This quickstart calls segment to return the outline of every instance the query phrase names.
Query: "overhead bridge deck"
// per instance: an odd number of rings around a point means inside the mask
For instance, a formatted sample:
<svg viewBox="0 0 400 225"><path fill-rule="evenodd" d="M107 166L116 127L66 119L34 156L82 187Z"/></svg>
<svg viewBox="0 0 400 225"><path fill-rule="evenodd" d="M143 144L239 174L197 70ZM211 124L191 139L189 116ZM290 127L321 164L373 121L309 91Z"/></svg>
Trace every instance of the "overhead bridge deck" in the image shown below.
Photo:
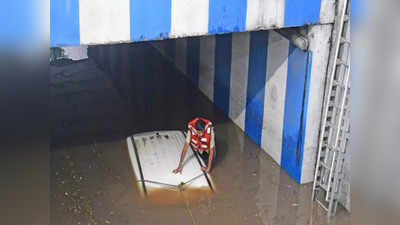
<svg viewBox="0 0 400 225"><path fill-rule="evenodd" d="M95 1L87 0L50 0L51 15L50 46L101 44L106 44L185 37L260 30L302 26L310 24L324 24L333 22L334 14L334 0L283 0L279 1L261 0L161 0L116 0L112 1L102 0Z"/></svg>

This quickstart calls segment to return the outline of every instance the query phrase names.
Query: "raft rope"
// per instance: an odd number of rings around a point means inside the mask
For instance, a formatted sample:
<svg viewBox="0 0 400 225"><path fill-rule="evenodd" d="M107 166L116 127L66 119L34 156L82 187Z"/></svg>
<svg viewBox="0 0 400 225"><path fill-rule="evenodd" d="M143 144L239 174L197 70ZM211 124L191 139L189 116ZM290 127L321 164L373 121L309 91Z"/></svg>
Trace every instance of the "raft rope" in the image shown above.
<svg viewBox="0 0 400 225"><path fill-rule="evenodd" d="M202 173L185 182L183 182L178 185L176 185L165 183L149 180L139 180L136 182L140 182L151 183L161 185L169 187L168 189L172 190L179 191L182 198L184 200L185 208L188 214L192 221L193 225L197 225L196 221L192 212L190 208L190 206L189 202L185 197L183 193L184 190L186 185L190 185L190 183L202 176L205 175Z"/></svg>

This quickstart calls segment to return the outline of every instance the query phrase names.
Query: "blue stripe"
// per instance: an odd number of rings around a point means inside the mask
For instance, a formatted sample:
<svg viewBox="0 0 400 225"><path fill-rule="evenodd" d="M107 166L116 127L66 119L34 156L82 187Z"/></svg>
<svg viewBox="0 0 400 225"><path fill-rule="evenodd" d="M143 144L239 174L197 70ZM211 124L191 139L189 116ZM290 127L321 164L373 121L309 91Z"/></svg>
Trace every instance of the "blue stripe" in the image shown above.
<svg viewBox="0 0 400 225"><path fill-rule="evenodd" d="M131 40L134 41L151 40L168 37L170 31L171 23L171 0L130 0L130 28Z"/></svg>
<svg viewBox="0 0 400 225"><path fill-rule="evenodd" d="M285 12L284 25L285 27L296 26L302 26L306 24L313 24L318 23L319 19L321 4L321 0L286 0L285 5Z"/></svg>
<svg viewBox="0 0 400 225"><path fill-rule="evenodd" d="M285 169L296 181L301 182L302 163L303 159L305 127L308 104L308 96L310 79L311 65L311 52L310 54L297 48L291 43L289 48L288 65L285 106L284 113L282 149L281 167Z"/></svg>
<svg viewBox="0 0 400 225"><path fill-rule="evenodd" d="M246 27L247 2L246 0L232 0L228 1L224 0L212 0L209 4L209 25L208 29L210 34L223 33L237 31L244 31Z"/></svg>
<svg viewBox="0 0 400 225"><path fill-rule="evenodd" d="M230 83L232 51L232 34L227 34L223 35L216 35L215 38L216 42L215 53L215 69L214 74L215 72L214 81L214 104L227 115L229 114L230 89Z"/></svg>
<svg viewBox="0 0 400 225"><path fill-rule="evenodd" d="M187 40L187 72L189 76L190 76L193 83L197 88L199 84L199 74L200 54L200 38L198 37L192 37Z"/></svg>
<svg viewBox="0 0 400 225"><path fill-rule="evenodd" d="M80 45L80 36L79 13L79 0L51 0L50 5L50 46Z"/></svg>
<svg viewBox="0 0 400 225"><path fill-rule="evenodd" d="M268 31L263 31L259 32L251 32L250 42L249 65L246 104L245 132L253 141L259 145L261 145L261 139L263 120L266 77L267 65L268 35Z"/></svg>

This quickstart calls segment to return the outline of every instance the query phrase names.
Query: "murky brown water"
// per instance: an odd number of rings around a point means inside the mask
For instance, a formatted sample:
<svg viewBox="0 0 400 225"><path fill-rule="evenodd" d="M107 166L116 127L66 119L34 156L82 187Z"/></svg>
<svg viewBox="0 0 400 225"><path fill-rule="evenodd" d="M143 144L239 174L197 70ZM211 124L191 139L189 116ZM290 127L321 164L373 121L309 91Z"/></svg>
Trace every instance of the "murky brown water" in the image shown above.
<svg viewBox="0 0 400 225"><path fill-rule="evenodd" d="M53 225L90 224L116 224L120 225L137 224L163 224L179 225L196 224L219 225L223 224L236 225L276 224L289 225L327 224L325 214L311 203L311 184L299 185L235 125L218 111L202 94L198 92L148 44L140 43L133 45L125 45L100 47L91 50L91 55L97 56L95 60L86 62L93 70L89 72L82 65L82 78L90 73L97 73L97 86L91 86L91 91L84 91L84 98L80 98L79 93L65 98L61 93L54 102L55 116L53 146L51 154L51 221ZM125 137L133 133L156 130L183 130L186 122L196 115L204 116L212 120L216 127L216 143L218 154L212 172L213 181L218 190L215 194L203 189L187 189L183 192L168 190L151 190L147 199L141 197L131 166L125 141ZM341 209L331 224L349 224L350 216ZM89 99L108 99L98 102ZM79 66L71 66L65 69L75 69ZM78 101L87 99L81 106ZM86 88L74 88L82 90Z"/></svg>
<svg viewBox="0 0 400 225"><path fill-rule="evenodd" d="M166 189L148 189L148 195L142 199L145 201L148 201L154 204L165 205L174 205L178 204L180 205L185 204L185 201L189 201L193 203L197 203L208 200L213 197L213 192L208 188L187 188L183 191L176 189L164 188Z"/></svg>

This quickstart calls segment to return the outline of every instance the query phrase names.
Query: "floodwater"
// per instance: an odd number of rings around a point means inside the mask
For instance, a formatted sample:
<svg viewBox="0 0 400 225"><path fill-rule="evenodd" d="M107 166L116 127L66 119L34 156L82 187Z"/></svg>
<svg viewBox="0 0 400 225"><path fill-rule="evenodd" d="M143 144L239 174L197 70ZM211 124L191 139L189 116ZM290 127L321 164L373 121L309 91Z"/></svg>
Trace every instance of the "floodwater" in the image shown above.
<svg viewBox="0 0 400 225"><path fill-rule="evenodd" d="M310 201L312 184L299 185L235 125L216 108L204 95L197 91L183 75L166 60L148 43L143 43L93 47L89 49L90 59L71 64L51 66L52 126L51 175L50 183L51 197L51 225L91 224L186 225L192 224L203 225L250 225L265 224L288 225L327 224L324 212ZM125 139L129 135L140 132L159 130L183 130L187 121L196 116L203 116L212 120L215 125L218 154L211 173L217 192L211 193L201 190L186 190L182 192L174 190L163 190L153 191L150 198L143 198L140 194L130 161ZM334 224L350 224L350 215L340 208L337 215L330 223Z"/></svg>
<svg viewBox="0 0 400 225"><path fill-rule="evenodd" d="M155 204L160 205L172 205L183 204L187 201L198 203L212 198L213 192L208 188L191 188L189 187L184 190L179 190L178 188L174 189L169 188L161 189L158 188L153 190L148 190L146 199L145 197L143 201L148 201Z"/></svg>

